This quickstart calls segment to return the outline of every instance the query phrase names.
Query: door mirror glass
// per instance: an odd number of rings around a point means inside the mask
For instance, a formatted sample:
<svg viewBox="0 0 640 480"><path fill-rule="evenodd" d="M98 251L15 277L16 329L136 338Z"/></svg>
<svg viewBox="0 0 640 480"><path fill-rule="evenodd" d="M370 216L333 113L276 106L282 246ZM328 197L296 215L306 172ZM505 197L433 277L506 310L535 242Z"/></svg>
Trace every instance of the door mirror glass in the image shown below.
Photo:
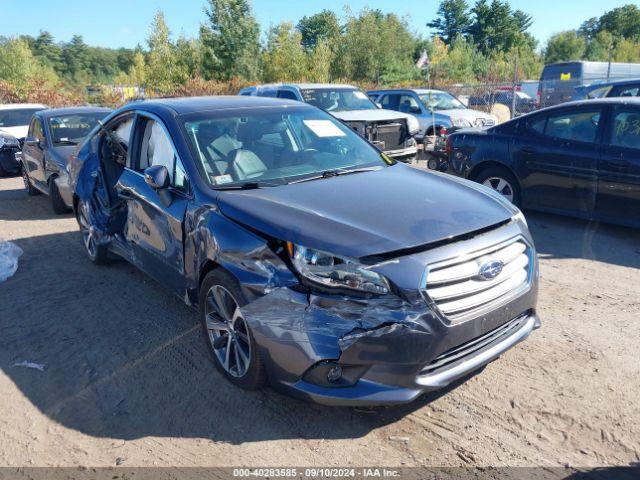
<svg viewBox="0 0 640 480"><path fill-rule="evenodd" d="M167 168L163 165L153 165L144 170L144 177L145 183L155 190L164 190L170 186L170 176Z"/></svg>

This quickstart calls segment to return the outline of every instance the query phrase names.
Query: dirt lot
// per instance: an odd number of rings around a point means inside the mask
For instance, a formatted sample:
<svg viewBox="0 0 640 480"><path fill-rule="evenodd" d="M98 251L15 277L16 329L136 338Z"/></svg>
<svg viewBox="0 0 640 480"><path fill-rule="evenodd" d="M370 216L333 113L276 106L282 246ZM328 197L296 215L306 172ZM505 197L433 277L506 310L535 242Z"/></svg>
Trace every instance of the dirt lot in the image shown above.
<svg viewBox="0 0 640 480"><path fill-rule="evenodd" d="M0 466L116 466L228 466L235 465L290 466L532 465L549 467L627 465L640 459L640 232L542 214L527 214L541 259L540 331L465 383L400 408L370 409L336 409L307 404L269 391L243 392L222 379L209 359L194 312L146 276L122 261L106 268L93 266L84 256L75 220L70 215L59 217L52 213L47 196L26 197L20 178L0 179L0 237L16 242L25 252L16 275L0 287ZM14 365L24 360L46 365L43 371Z"/></svg>

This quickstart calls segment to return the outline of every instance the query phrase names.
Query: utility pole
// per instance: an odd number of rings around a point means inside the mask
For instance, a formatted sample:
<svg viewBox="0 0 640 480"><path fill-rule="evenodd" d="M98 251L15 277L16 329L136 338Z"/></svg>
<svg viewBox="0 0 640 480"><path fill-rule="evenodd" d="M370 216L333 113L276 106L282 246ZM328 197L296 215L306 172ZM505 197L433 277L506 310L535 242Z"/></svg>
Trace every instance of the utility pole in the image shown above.
<svg viewBox="0 0 640 480"><path fill-rule="evenodd" d="M607 80L608 83L610 81L611 67L613 51L613 40L609 47L608 58Z"/></svg>
<svg viewBox="0 0 640 480"><path fill-rule="evenodd" d="M516 53L514 64L514 71L512 89L512 97L511 114L511 118L514 118L516 115L516 87L518 79L518 56Z"/></svg>

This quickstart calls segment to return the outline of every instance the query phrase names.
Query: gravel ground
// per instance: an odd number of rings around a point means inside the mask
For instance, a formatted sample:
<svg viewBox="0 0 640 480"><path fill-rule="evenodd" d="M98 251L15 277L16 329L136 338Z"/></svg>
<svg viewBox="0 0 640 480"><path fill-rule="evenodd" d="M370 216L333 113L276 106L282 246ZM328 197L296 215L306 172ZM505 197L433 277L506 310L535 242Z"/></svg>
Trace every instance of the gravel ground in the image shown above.
<svg viewBox="0 0 640 480"><path fill-rule="evenodd" d="M640 231L533 213L527 215L540 254L541 284L539 311L544 327L472 378L448 390L424 397L409 406L379 409L337 409L308 404L267 391L243 392L222 379L211 363L194 312L145 275L122 261L107 267L93 266L85 257L74 218L53 215L47 196L26 197L20 178L0 179L0 236L25 250L16 275L0 286L0 466L225 466L248 465L275 466L448 466L491 465L564 467L568 465L586 467L638 464L640 454ZM43 371L15 364L24 361L44 365Z"/></svg>

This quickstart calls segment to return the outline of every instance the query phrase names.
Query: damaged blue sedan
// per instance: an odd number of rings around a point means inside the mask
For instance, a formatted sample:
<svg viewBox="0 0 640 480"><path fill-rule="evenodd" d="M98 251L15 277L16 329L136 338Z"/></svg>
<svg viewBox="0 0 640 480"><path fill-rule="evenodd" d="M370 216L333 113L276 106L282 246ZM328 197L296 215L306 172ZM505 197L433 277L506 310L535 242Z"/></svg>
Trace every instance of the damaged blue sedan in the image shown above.
<svg viewBox="0 0 640 480"><path fill-rule="evenodd" d="M104 264L120 256L140 268L197 309L214 364L229 381L250 390L267 384L297 397L329 405L375 405L405 403L473 373L525 338L541 324L536 313L538 270L534 245L522 213L504 198L483 186L438 173L418 170L390 159L340 121L310 105L282 99L254 97L208 97L133 102L110 115L86 138L70 168L75 188L73 203L87 255L93 263Z"/></svg>

